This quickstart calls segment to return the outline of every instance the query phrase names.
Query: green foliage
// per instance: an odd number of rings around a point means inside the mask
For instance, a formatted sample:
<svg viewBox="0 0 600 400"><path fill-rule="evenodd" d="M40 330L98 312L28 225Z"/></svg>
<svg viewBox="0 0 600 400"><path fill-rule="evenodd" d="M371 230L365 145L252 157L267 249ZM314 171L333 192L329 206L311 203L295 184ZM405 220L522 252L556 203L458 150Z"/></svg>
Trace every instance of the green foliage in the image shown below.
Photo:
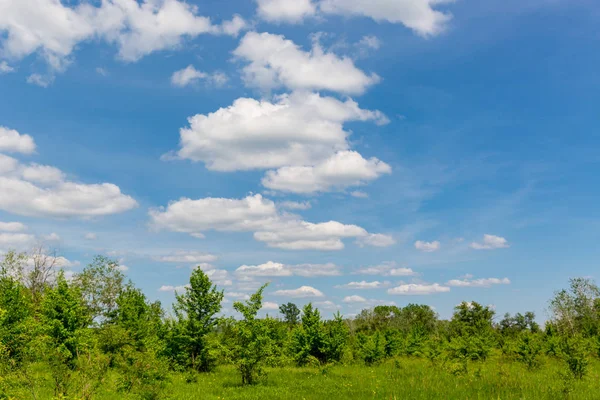
<svg viewBox="0 0 600 400"><path fill-rule="evenodd" d="M451 334L450 342L448 348L452 358L464 360L485 360L489 355L495 343L492 321L494 315L494 311L475 302L464 302L455 307L455 312L450 323L449 329Z"/></svg>
<svg viewBox="0 0 600 400"><path fill-rule="evenodd" d="M575 379L582 379L587 374L589 362L590 346L589 342L579 335L562 338L561 349L562 356L566 364L568 369Z"/></svg>
<svg viewBox="0 0 600 400"><path fill-rule="evenodd" d="M285 322L292 327L298 324L299 321L300 311L294 303L288 302L287 304L283 304L279 306L279 311L284 317Z"/></svg>
<svg viewBox="0 0 600 400"><path fill-rule="evenodd" d="M293 331L290 347L293 357L298 365L306 365L314 360L318 363L323 363L326 359L326 354L325 333L319 310L314 308L310 302L303 309L302 321L301 325Z"/></svg>
<svg viewBox="0 0 600 400"><path fill-rule="evenodd" d="M517 361L524 363L529 369L533 369L539 367L540 363L540 356L542 352L542 344L540 336L534 333L528 332L522 332L517 340L514 351Z"/></svg>
<svg viewBox="0 0 600 400"><path fill-rule="evenodd" d="M385 338L378 331L369 336L359 333L357 337L358 351L360 357L365 364L370 365L380 362L385 358Z"/></svg>
<svg viewBox="0 0 600 400"><path fill-rule="evenodd" d="M223 292L218 290L208 277L200 268L196 268L192 273L189 286L186 287L183 294L177 294L174 309L178 321L170 326L176 331L169 338L174 341L169 348L178 352L172 357L179 362L186 362L187 366L191 367L199 371L211 371L215 366L216 361L207 343L207 335L216 327L218 320L216 315L221 309L221 303L223 299Z"/></svg>
<svg viewBox="0 0 600 400"><path fill-rule="evenodd" d="M234 302L234 309L243 315L243 320L239 321L235 326L236 337L233 358L238 369L241 374L242 384L254 384L260 377L264 376L264 371L263 366L271 355L272 351L272 342L267 324L256 318L257 313L262 307L263 293L268 284L265 284L244 303L240 302Z"/></svg>
<svg viewBox="0 0 600 400"><path fill-rule="evenodd" d="M554 297L550 302L550 310L552 313L554 325L561 335L572 335L579 334L589 338L600 334L600 288L593 282L589 279L581 278L570 279L570 286L568 290L563 290L556 292Z"/></svg>

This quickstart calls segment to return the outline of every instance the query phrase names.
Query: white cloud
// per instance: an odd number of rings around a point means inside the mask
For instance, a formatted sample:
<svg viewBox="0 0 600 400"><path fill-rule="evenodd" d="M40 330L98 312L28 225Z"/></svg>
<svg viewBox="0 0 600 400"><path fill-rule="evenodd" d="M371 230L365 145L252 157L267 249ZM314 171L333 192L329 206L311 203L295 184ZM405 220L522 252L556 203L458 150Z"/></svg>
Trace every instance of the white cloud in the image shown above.
<svg viewBox="0 0 600 400"><path fill-rule="evenodd" d="M361 247L367 246L380 247L388 247L394 245L396 242L394 238L388 235L382 234L369 234L369 235L357 238L357 244Z"/></svg>
<svg viewBox="0 0 600 400"><path fill-rule="evenodd" d="M224 270L216 269L210 269L205 271L205 273L211 280L214 284L222 286L231 286L233 283L229 275L228 271Z"/></svg>
<svg viewBox="0 0 600 400"><path fill-rule="evenodd" d="M1 61L0 64L0 75L10 73L15 71L15 69L9 65L6 61Z"/></svg>
<svg viewBox="0 0 600 400"><path fill-rule="evenodd" d="M264 242L271 247L284 249L299 250L311 249L316 250L339 250L344 248L343 238L357 238L369 236L367 230L355 225L346 225L336 221L317 223L306 222L293 215L279 212L274 202L256 194L242 199L208 198L193 200L184 198L170 203L166 208L151 209L149 213L153 224L156 228L197 235L209 230L225 232L254 232L254 238L259 241Z"/></svg>
<svg viewBox="0 0 600 400"><path fill-rule="evenodd" d="M277 203L278 207L287 209L292 210L305 210L309 209L313 206L312 205L309 201L301 202L287 201Z"/></svg>
<svg viewBox="0 0 600 400"><path fill-rule="evenodd" d="M301 298L318 297L322 297L325 295L321 291L309 286L302 286L298 289L286 290L278 290L273 294L280 296L285 296L293 298Z"/></svg>
<svg viewBox="0 0 600 400"><path fill-rule="evenodd" d="M105 76L105 77L109 75L108 71L104 68L102 67L98 67L94 70L100 75Z"/></svg>
<svg viewBox="0 0 600 400"><path fill-rule="evenodd" d="M314 43L311 52L305 52L291 40L286 40L284 36L267 33L248 32L242 39L239 46L233 53L238 58L250 63L243 68L243 77L247 86L259 88L266 91L277 88L283 87L293 90L324 90L348 94L363 94L368 87L379 82L380 78L375 74L368 75L356 67L351 59L347 57L340 57L336 54L324 51L318 42Z"/></svg>
<svg viewBox="0 0 600 400"><path fill-rule="evenodd" d="M336 310L342 308L338 305L337 305L331 301L327 300L327 301L314 302L313 305L317 308L327 310Z"/></svg>
<svg viewBox="0 0 600 400"><path fill-rule="evenodd" d="M262 309L265 310L279 310L279 305L276 303L267 301L262 304Z"/></svg>
<svg viewBox="0 0 600 400"><path fill-rule="evenodd" d="M200 81L203 80L214 85L215 86L220 87L227 83L228 79L224 73L220 72L215 72L211 74L197 70L193 65L190 65L185 68L174 72L171 78L171 82L174 86L183 87L195 84Z"/></svg>
<svg viewBox="0 0 600 400"><path fill-rule="evenodd" d="M439 250L441 246L441 245L439 241L428 242L422 241L416 241L414 245L417 250L424 252L435 252Z"/></svg>
<svg viewBox="0 0 600 400"><path fill-rule="evenodd" d="M353 197L358 198L368 198L369 196L368 194L362 191L353 191L349 194Z"/></svg>
<svg viewBox="0 0 600 400"><path fill-rule="evenodd" d="M274 102L264 100L260 101L249 98L238 98L231 106L206 115L198 114L189 118L189 128L180 129L180 148L175 157L204 163L209 170L220 171L230 171L278 168L286 166L311 166L323 162L336 152L349 149L347 138L350 133L343 129L344 123L352 121L374 121L381 124L389 122L381 112L360 109L356 102L349 99L343 102L331 97L322 97L318 94L302 93L295 93L287 95L276 96Z"/></svg>
<svg viewBox="0 0 600 400"><path fill-rule="evenodd" d="M357 270L354 274L367 275L396 276L414 276L418 274L410 268L402 267L397 267L396 262L387 262L380 265L370 266L364 267Z"/></svg>
<svg viewBox="0 0 600 400"><path fill-rule="evenodd" d="M346 296L343 300L343 302L348 303L364 303L368 301L364 298L360 296L356 295L351 295L353 296Z"/></svg>
<svg viewBox="0 0 600 400"><path fill-rule="evenodd" d="M97 239L97 235L95 233L89 232L84 235L84 239L89 240L95 240Z"/></svg>
<svg viewBox="0 0 600 400"><path fill-rule="evenodd" d="M157 257L157 261L172 263L205 263L214 261L218 258L216 256L211 254L194 251L179 251L168 255Z"/></svg>
<svg viewBox="0 0 600 400"><path fill-rule="evenodd" d="M118 270L122 272L125 272L129 270L129 267L125 265L121 264L120 264L115 268Z"/></svg>
<svg viewBox="0 0 600 400"><path fill-rule="evenodd" d="M259 276L264 277L276 277L297 276L308 277L331 276L337 276L341 275L340 267L332 263L324 264L309 264L287 265L270 261L264 264L253 266L244 265L239 267L236 271L236 274L240 276L253 277Z"/></svg>
<svg viewBox="0 0 600 400"><path fill-rule="evenodd" d="M27 230L27 226L22 223L18 222L0 222L0 231L5 232L20 232L25 231Z"/></svg>
<svg viewBox="0 0 600 400"><path fill-rule="evenodd" d="M467 277L464 279L455 279L449 281L445 284L449 286L460 287L489 287L493 285L507 285L512 282L507 278L490 278L470 279L473 277Z"/></svg>
<svg viewBox="0 0 600 400"><path fill-rule="evenodd" d="M257 0L258 6L258 15L264 20L272 22L300 23L305 17L313 16L316 12L316 7L311 0Z"/></svg>
<svg viewBox="0 0 600 400"><path fill-rule="evenodd" d="M375 36L370 35L366 36L363 36L359 42L358 45L365 48L376 50L380 48L381 46L381 41Z"/></svg>
<svg viewBox="0 0 600 400"><path fill-rule="evenodd" d="M247 293L237 292L228 292L226 291L224 295L231 298L241 300L246 300L250 299L250 297Z"/></svg>
<svg viewBox="0 0 600 400"><path fill-rule="evenodd" d="M321 0L320 5L320 10L324 13L329 14L348 15L369 17L377 21L384 21L392 23L400 23L416 32L420 35L427 36L432 36L440 33L445 29L447 22L451 19L451 15L434 9L435 5L452 2L454 0Z"/></svg>
<svg viewBox="0 0 600 400"><path fill-rule="evenodd" d="M93 217L119 213L129 210L137 206L137 202L129 196L122 194L118 186L109 183L97 184L82 184L66 181L49 188L42 188L21 179L10 177L0 177L0 205L0 209L19 215L49 217Z"/></svg>
<svg viewBox="0 0 600 400"><path fill-rule="evenodd" d="M0 127L0 151L5 152L13 152L17 153L30 154L36 151L36 147L35 143L32 137L26 134L21 134L17 131L1 126Z"/></svg>
<svg viewBox="0 0 600 400"><path fill-rule="evenodd" d="M23 169L22 173L23 179L28 181L42 184L46 185L50 185L59 183L65 180L66 176L62 171L57 168L51 166L41 165L33 163Z"/></svg>
<svg viewBox="0 0 600 400"><path fill-rule="evenodd" d="M474 242L470 244L470 248L477 250L489 250L505 248L511 247L510 246L505 238L493 235L484 234L483 241L479 243L478 242Z"/></svg>
<svg viewBox="0 0 600 400"><path fill-rule="evenodd" d="M292 276L292 271L287 267L283 264L270 261L264 264L253 266L243 265L236 269L236 274L242 274L248 276L267 276L271 277L278 276Z"/></svg>
<svg viewBox="0 0 600 400"><path fill-rule="evenodd" d="M342 285L335 286L336 288L355 289L361 290L364 289L377 289L388 285L389 283L390 282L385 282L375 281L369 282L362 280L364 281L356 282L350 282L346 284Z"/></svg>
<svg viewBox="0 0 600 400"><path fill-rule="evenodd" d="M176 292L181 294L181 293L185 292L185 289L190 286L188 285L174 286L168 285L164 285L159 288L160 293L161 292Z"/></svg>
<svg viewBox="0 0 600 400"><path fill-rule="evenodd" d="M437 282L433 284L405 284L392 288L388 289L387 293L393 295L426 295L438 293L449 292L450 288L446 286L439 285Z"/></svg>
<svg viewBox="0 0 600 400"><path fill-rule="evenodd" d="M209 18L197 15L197 7L178 0L104 0L97 7L87 2L73 6L69 6L58 0L20 0L18 1L4 1L0 18L0 38L4 55L13 59L20 59L37 52L43 56L52 69L62 72L70 62L70 57L76 46L80 43L94 39L99 39L117 45L119 56L126 61L135 61L155 51L177 48L185 38L193 38L203 34L226 34L235 36L247 25L239 15L221 25L213 25Z"/></svg>
<svg viewBox="0 0 600 400"><path fill-rule="evenodd" d="M129 196L122 194L120 190L116 185L108 183L96 184L85 184L68 181L64 173L54 167L35 164L21 165L16 159L0 154L0 209L15 214L29 216L56 217L93 217L124 212L137 206L137 202ZM9 151L27 153L35 152L35 143L30 136L20 134L16 131L0 127L0 151Z"/></svg>
<svg viewBox="0 0 600 400"><path fill-rule="evenodd" d="M31 234L22 233L4 232L0 232L0 249L8 250L9 249L23 250L28 249L35 244L36 240L35 236Z"/></svg>
<svg viewBox="0 0 600 400"><path fill-rule="evenodd" d="M391 173L391 166L375 158L365 159L358 153L354 151L339 151L324 161L314 166L286 166L274 171L268 171L262 182L263 186L273 190L303 194L341 190L351 186L357 186L378 178L382 175Z"/></svg>
<svg viewBox="0 0 600 400"><path fill-rule="evenodd" d="M56 233L54 232L47 235L42 236L42 238L44 241L51 242L56 242L61 240L60 236Z"/></svg>
<svg viewBox="0 0 600 400"><path fill-rule="evenodd" d="M42 87L42 88L46 88L50 86L53 82L55 77L51 76L41 76L43 75L37 73L33 73L27 77L27 83Z"/></svg>

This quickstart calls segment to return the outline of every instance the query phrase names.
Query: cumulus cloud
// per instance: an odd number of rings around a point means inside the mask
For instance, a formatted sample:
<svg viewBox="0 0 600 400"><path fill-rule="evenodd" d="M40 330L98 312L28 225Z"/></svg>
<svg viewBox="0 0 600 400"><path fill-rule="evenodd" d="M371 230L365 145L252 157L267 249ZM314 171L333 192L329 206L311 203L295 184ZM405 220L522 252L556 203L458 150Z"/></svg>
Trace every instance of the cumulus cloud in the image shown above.
<svg viewBox="0 0 600 400"><path fill-rule="evenodd" d="M214 261L218 258L214 255L206 253L194 251L178 251L168 255L156 257L157 261L163 262L174 263L205 263Z"/></svg>
<svg viewBox="0 0 600 400"><path fill-rule="evenodd" d="M337 305L331 301L327 300L325 301L318 301L313 303L315 307L319 309L330 310L336 310L342 308L338 305Z"/></svg>
<svg viewBox="0 0 600 400"><path fill-rule="evenodd" d="M342 285L339 285L335 286L336 288L355 289L361 290L366 289L377 289L389 285L389 282L385 281L386 282L375 281L369 282L362 280L364 281L356 282L350 282L346 284Z"/></svg>
<svg viewBox="0 0 600 400"><path fill-rule="evenodd" d="M332 263L324 264L309 264L287 265L270 261L260 265L253 266L243 265L236 270L236 276L254 277L258 276L263 277L276 277L297 276L308 277L331 276L337 276L341 275L341 268Z"/></svg>
<svg viewBox="0 0 600 400"><path fill-rule="evenodd" d="M278 296L284 296L294 298L303 298L318 297L322 297L325 295L321 291L309 286L302 286L298 289L284 290L277 290L274 294Z"/></svg>
<svg viewBox="0 0 600 400"><path fill-rule="evenodd" d="M316 7L311 0L257 0L258 7L257 12L260 17L266 21L275 22L297 23L301 22L304 18L315 15L316 11Z"/></svg>
<svg viewBox="0 0 600 400"><path fill-rule="evenodd" d="M468 276L463 279L456 279L448 281L445 285L456 287L490 287L493 285L507 285L512 282L507 278L486 278L474 279L470 276Z"/></svg>
<svg viewBox="0 0 600 400"><path fill-rule="evenodd" d="M395 262L387 262L382 264L378 265L364 267L359 269L354 272L355 274L364 275L370 275L393 276L414 276L418 274L410 268L402 267L398 267Z"/></svg>
<svg viewBox="0 0 600 400"><path fill-rule="evenodd" d="M0 209L15 214L27 216L54 217L64 218L73 217L92 217L101 216L123 212L136 207L137 203L133 198L122 193L118 186L109 183L95 184L84 184L67 180L65 174L55 167L39 165L34 163L26 165L8 156L0 154ZM0 151L9 151L25 153L32 153L35 149L35 144L32 138L27 135L21 135L16 131L5 128L0 128Z"/></svg>
<svg viewBox="0 0 600 400"><path fill-rule="evenodd" d="M443 286L437 283L432 284L404 284L387 290L387 293L393 295L428 295L438 293L450 292L450 288L446 286Z"/></svg>
<svg viewBox="0 0 600 400"><path fill-rule="evenodd" d="M445 29L446 25L451 18L451 15L432 8L436 5L452 2L454 0L321 0L319 4L321 11L326 14L332 14L352 16L362 16L371 18L378 22L383 21L391 23L399 23L411 29L418 34L424 36L431 36L439 34Z"/></svg>
<svg viewBox="0 0 600 400"><path fill-rule="evenodd" d="M219 269L210 269L205 271L205 274L210 278L212 282L218 285L225 286L230 286L234 283L231 279L228 271Z"/></svg>
<svg viewBox="0 0 600 400"><path fill-rule="evenodd" d="M35 143L32 137L26 134L21 134L15 130L0 126L0 151L5 152L29 154L34 153L36 149Z"/></svg>
<svg viewBox="0 0 600 400"><path fill-rule="evenodd" d="M239 98L230 106L206 115L199 114L189 118L189 127L180 130L180 148L175 157L204 163L209 170L220 171L230 171L277 168L288 166L312 166L324 161L337 151L348 150L349 146L347 139L349 133L343 129L344 123L352 121L374 121L378 123L387 123L385 116L378 111L363 110L352 100L341 101L331 97L322 97L318 94L304 93L294 93L274 97L274 101Z"/></svg>
<svg viewBox="0 0 600 400"><path fill-rule="evenodd" d="M9 58L18 60L36 52L45 58L50 67L56 71L63 71L69 63L75 47L80 43L94 39L99 39L117 46L119 57L126 61L135 61L155 51L177 48L185 38L194 38L202 34L224 34L236 36L247 25L240 16L235 16L229 21L225 21L220 25L214 25L208 17L197 15L197 7L178 0L104 0L96 6L86 1L72 6L58 0L21 0L4 2L0 18L0 42L3 54Z"/></svg>
<svg viewBox="0 0 600 400"><path fill-rule="evenodd" d="M5 232L20 232L25 231L27 230L27 226L22 223L18 222L0 222L0 231Z"/></svg>
<svg viewBox="0 0 600 400"><path fill-rule="evenodd" d="M481 242L474 242L470 244L470 248L477 250L489 250L505 248L511 247L505 238L493 235L488 234L484 234L483 241Z"/></svg>
<svg viewBox="0 0 600 400"><path fill-rule="evenodd" d="M10 249L24 250L29 248L33 246L36 242L36 238L34 235L25 233L0 232L0 248L5 250Z"/></svg>
<svg viewBox="0 0 600 400"><path fill-rule="evenodd" d="M205 81L218 87L223 86L228 80L227 76L221 72L215 72L211 74L197 70L193 65L190 65L185 68L174 72L171 78L171 82L174 86L183 87L195 84L201 81Z"/></svg>
<svg viewBox="0 0 600 400"><path fill-rule="evenodd" d="M351 295L353 296L346 296L343 300L344 303L365 303L367 300L364 298L360 296L356 295Z"/></svg>
<svg viewBox="0 0 600 400"><path fill-rule="evenodd" d="M422 241L416 241L414 245L417 250L424 252L435 252L439 250L441 246L439 241L428 242Z"/></svg>
<svg viewBox="0 0 600 400"><path fill-rule="evenodd" d="M357 244L361 247L367 246L380 247L388 247L394 245L396 242L394 238L388 235L382 234L370 234L365 236L357 238Z"/></svg>
<svg viewBox="0 0 600 400"><path fill-rule="evenodd" d="M380 78L375 74L368 75L356 67L351 59L347 57L341 57L333 53L325 51L316 41L310 52L305 52L297 45L283 36L266 33L248 32L242 39L239 46L233 53L238 58L249 63L243 70L243 78L247 86L259 88L266 91L277 88L283 87L293 90L324 90L347 94L363 94L368 87L379 82Z"/></svg>
<svg viewBox="0 0 600 400"><path fill-rule="evenodd" d="M224 232L254 232L254 238L259 241L264 242L271 247L292 250L339 250L345 248L342 239L366 237L370 235L364 228L354 225L346 225L336 221L317 223L303 221L296 215L281 213L273 201L263 198L259 193L242 199L210 198L195 200L185 198L172 202L165 208L151 209L149 213L153 224L157 229L165 229L177 232L187 233L194 236L202 235L204 231L212 230Z"/></svg>
<svg viewBox="0 0 600 400"><path fill-rule="evenodd" d="M262 303L262 309L265 310L279 310L279 306L277 303L273 302L267 302L269 301Z"/></svg>
<svg viewBox="0 0 600 400"><path fill-rule="evenodd" d="M263 186L273 190L303 194L309 194L317 192L325 192L344 189L351 186L357 186L376 179L382 175L391 173L391 167L377 158L365 159L356 151L340 151L315 166L286 166L274 171L268 171L262 182Z"/></svg>

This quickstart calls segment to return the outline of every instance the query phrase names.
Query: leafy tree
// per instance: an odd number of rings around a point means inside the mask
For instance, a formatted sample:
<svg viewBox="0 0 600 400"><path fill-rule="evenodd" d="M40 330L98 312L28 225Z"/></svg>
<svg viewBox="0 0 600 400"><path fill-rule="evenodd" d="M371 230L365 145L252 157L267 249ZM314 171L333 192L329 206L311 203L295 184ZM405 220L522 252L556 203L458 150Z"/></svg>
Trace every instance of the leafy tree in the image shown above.
<svg viewBox="0 0 600 400"><path fill-rule="evenodd" d="M42 320L45 333L46 345L45 353L48 358L55 384L55 395L61 395L66 393L67 385L71 372L75 368L77 358L89 345L89 337L87 328L91 322L91 318L78 287L69 285L61 271L58 276L56 286L46 290L42 305Z"/></svg>
<svg viewBox="0 0 600 400"><path fill-rule="evenodd" d="M476 302L463 302L454 308L455 310L449 328L451 339L449 348L453 357L463 360L485 360L488 356L494 344L494 334L492 322L495 312L488 307L485 307Z"/></svg>
<svg viewBox="0 0 600 400"><path fill-rule="evenodd" d="M332 361L339 362L341 359L345 348L346 348L349 336L349 330L347 325L339 311L334 314L333 320L326 322L324 328L325 332L324 339L324 346L325 360L328 362Z"/></svg>
<svg viewBox="0 0 600 400"><path fill-rule="evenodd" d="M215 361L210 352L206 338L209 333L214 329L218 322L216 314L220 312L223 298L223 291L218 291L209 278L200 268L196 268L191 274L190 283L183 294L177 294L174 309L178 322L176 339L179 343L179 347L185 352L189 360L190 366L198 371L209 371L214 368Z"/></svg>
<svg viewBox="0 0 600 400"><path fill-rule="evenodd" d="M550 302L550 310L552 314L554 323L561 334L567 334L574 335L579 333L587 337L600 334L600 289L592 280L583 278L570 279L570 286L568 290L562 290L556 293L554 297Z"/></svg>
<svg viewBox="0 0 600 400"><path fill-rule="evenodd" d="M29 323L33 312L31 303L31 299L25 287L17 280L8 274L6 269L0 270L0 310L2 310L0 317L0 338L5 356L17 363L22 361L26 345L31 339L32 332Z"/></svg>
<svg viewBox="0 0 600 400"><path fill-rule="evenodd" d="M74 282L79 288L94 320L101 323L111 318L117 307L117 300L123 289L123 284L125 277L119 268L118 262L102 256L96 256L90 264L80 273L75 275Z"/></svg>
<svg viewBox="0 0 600 400"><path fill-rule="evenodd" d="M258 378L264 375L262 367L270 356L272 351L271 347L272 341L269 334L268 326L262 321L256 318L257 313L262 307L263 293L268 284L265 284L244 303L240 302L235 302L233 307L237 311L241 313L244 319L235 324L235 337L234 360L241 374L242 384L252 384L256 382Z"/></svg>
<svg viewBox="0 0 600 400"><path fill-rule="evenodd" d="M280 312L284 317L285 322L291 327L297 325L299 321L300 311L294 303L289 302L286 304L282 304L279 308Z"/></svg>
<svg viewBox="0 0 600 400"><path fill-rule="evenodd" d="M384 359L386 354L385 347L385 338L378 330L372 335L366 335L359 333L357 337L358 351L361 358L367 365L371 365Z"/></svg>
<svg viewBox="0 0 600 400"><path fill-rule="evenodd" d="M294 330L292 337L291 349L294 358L299 365L305 365L312 362L323 362L326 360L325 343L325 334L319 310L315 308L309 303L303 307L302 323L301 326Z"/></svg>

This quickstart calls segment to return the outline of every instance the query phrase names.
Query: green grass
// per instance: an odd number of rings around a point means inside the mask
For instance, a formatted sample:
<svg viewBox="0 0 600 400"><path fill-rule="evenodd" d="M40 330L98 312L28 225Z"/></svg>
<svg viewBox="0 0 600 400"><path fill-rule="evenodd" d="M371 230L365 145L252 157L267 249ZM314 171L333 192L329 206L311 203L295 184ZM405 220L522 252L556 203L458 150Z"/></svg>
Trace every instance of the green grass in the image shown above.
<svg viewBox="0 0 600 400"><path fill-rule="evenodd" d="M186 383L186 374L171 374L166 390L168 399L179 400L202 399L213 400L324 399L328 400L343 399L499 399L535 399L583 399L595 400L600 399L600 364L596 359L591 363L588 375L581 381L571 380L569 395L565 394L565 380L560 376L565 367L559 361L548 359L541 368L531 371L519 363L506 361L499 358L487 362L470 364L467 373L457 376L452 373L453 365L432 365L429 361L421 359L400 359L372 367L362 366L331 366L324 368L298 368L292 367L267 369L267 377L261 383L251 386L241 386L239 375L233 366L221 366L214 373L198 374L196 383ZM96 394L95 399L131 399L140 397L116 392L118 375L110 374ZM38 399L52 399L49 377L37 381L39 385ZM19 399L32 398L25 390L14 396Z"/></svg>

